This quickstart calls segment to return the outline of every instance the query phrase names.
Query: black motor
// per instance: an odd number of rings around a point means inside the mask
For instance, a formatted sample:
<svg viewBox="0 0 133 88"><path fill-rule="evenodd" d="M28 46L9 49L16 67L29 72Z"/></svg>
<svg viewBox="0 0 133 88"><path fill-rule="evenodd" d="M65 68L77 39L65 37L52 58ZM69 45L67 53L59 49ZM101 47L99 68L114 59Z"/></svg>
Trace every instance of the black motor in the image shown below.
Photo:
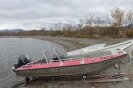
<svg viewBox="0 0 133 88"><path fill-rule="evenodd" d="M18 63L16 64L14 64L13 68L12 68L14 72L15 70L16 69L22 66L22 65L26 65L26 64L31 62L31 59L29 58L25 55L21 55L18 59Z"/></svg>

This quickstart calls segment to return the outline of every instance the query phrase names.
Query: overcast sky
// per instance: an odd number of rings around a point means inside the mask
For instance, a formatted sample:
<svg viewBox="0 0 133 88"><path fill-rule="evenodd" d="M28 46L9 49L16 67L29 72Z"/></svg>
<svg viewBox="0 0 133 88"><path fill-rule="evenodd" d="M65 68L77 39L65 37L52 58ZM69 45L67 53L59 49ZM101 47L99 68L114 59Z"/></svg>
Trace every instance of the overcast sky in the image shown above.
<svg viewBox="0 0 133 88"><path fill-rule="evenodd" d="M111 9L113 9L116 7L118 7L125 10L128 10L133 8L133 0L0 0L0 29L5 29L10 28L8 29L18 28L22 28L27 30L34 29L39 29L46 26L47 27L51 25L59 22L64 23L66 23L71 20L71 21L78 22L78 20L82 18L88 14L90 12L97 14L102 17L106 16L106 15L110 14Z"/></svg>

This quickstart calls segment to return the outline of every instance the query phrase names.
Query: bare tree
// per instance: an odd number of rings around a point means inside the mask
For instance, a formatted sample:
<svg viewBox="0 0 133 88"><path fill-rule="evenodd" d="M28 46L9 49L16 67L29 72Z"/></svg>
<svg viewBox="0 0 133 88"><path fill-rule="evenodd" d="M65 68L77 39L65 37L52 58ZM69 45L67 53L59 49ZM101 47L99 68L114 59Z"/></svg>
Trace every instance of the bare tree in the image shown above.
<svg viewBox="0 0 133 88"><path fill-rule="evenodd" d="M124 19L124 11L119 8L115 8L115 9L111 11L111 16L113 17L114 23L113 21L114 25L115 26L116 26L120 29L122 27Z"/></svg>
<svg viewBox="0 0 133 88"><path fill-rule="evenodd" d="M63 26L63 30L66 31L71 31L75 30L74 27L75 23L70 20L68 23Z"/></svg>
<svg viewBox="0 0 133 88"><path fill-rule="evenodd" d="M54 29L57 30L61 30L62 28L62 24L63 23L59 22L55 24L54 25Z"/></svg>
<svg viewBox="0 0 133 88"><path fill-rule="evenodd" d="M82 20L81 18L79 21L79 24L77 24L77 30L81 30L83 26L84 22L83 18Z"/></svg>
<svg viewBox="0 0 133 88"><path fill-rule="evenodd" d="M127 13L126 17L127 15L127 20L128 24L132 24L133 22L133 10L131 10Z"/></svg>
<svg viewBox="0 0 133 88"><path fill-rule="evenodd" d="M94 23L95 15L91 13L89 13L87 17L86 15L86 25L90 27L92 27L92 26Z"/></svg>
<svg viewBox="0 0 133 88"><path fill-rule="evenodd" d="M96 17L94 22L96 27L98 27L103 26L101 25L105 23L104 20L101 19L101 17Z"/></svg>

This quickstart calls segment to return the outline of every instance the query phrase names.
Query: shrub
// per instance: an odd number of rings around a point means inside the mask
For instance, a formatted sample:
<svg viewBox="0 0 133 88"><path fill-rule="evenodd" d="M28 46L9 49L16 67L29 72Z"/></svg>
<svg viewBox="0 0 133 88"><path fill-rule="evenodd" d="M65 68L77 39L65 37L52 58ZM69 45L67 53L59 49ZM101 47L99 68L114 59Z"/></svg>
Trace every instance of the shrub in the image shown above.
<svg viewBox="0 0 133 88"><path fill-rule="evenodd" d="M128 38L133 38L133 30L127 30L126 34Z"/></svg>

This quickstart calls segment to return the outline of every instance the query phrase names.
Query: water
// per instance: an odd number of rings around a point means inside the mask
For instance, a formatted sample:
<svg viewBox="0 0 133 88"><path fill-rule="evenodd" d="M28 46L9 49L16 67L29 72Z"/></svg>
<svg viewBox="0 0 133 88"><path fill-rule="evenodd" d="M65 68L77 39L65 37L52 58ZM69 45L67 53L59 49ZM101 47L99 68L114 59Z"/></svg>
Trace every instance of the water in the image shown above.
<svg viewBox="0 0 133 88"><path fill-rule="evenodd" d="M0 88L10 88L15 85L22 82L24 79L25 78L17 77L14 72L13 74L11 67L12 69L13 64L16 64L18 60L18 57L23 54L25 54L29 56L31 59L32 57L32 61L37 61L41 59L42 57L43 59L43 53L42 55L43 50L47 50L51 53L49 54L53 54L53 48L58 47L60 50L61 48L62 54L65 52L64 48L60 45L56 43L45 41L40 40L31 38L0 38Z"/></svg>

